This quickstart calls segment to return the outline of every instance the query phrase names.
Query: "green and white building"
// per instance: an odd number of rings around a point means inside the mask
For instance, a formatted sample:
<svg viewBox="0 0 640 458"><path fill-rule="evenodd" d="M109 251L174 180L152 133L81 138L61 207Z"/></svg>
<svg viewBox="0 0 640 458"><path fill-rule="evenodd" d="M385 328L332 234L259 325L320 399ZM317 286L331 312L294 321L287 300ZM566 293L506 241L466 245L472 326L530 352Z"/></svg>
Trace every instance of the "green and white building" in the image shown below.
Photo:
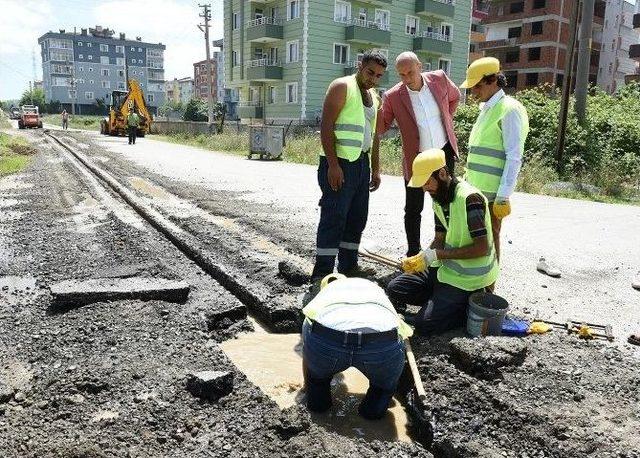
<svg viewBox="0 0 640 458"><path fill-rule="evenodd" d="M388 57L390 65L380 84L382 90L392 87L398 80L393 63L397 54L410 49L418 54L427 69L444 69L457 84L463 82L468 60L472 0L360 0L356 1L336 0L224 0L225 87L239 89L240 99L238 114L243 121L250 122L260 121L314 123L319 119L326 89L333 79L353 73L360 58L366 49L378 49Z"/></svg>

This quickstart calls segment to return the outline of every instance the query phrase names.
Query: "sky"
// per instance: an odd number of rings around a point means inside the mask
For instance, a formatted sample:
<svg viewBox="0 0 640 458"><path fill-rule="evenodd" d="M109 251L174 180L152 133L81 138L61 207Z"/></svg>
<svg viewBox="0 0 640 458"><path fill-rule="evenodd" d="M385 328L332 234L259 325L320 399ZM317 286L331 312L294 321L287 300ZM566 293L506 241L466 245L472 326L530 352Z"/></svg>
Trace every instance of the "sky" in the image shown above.
<svg viewBox="0 0 640 458"><path fill-rule="evenodd" d="M0 100L18 99L33 79L32 57L35 51L36 70L36 80L42 80L41 56L37 39L44 33L61 29L68 31L100 25L115 30L116 34L124 32L129 40L141 35L143 42L161 42L166 45L164 57L165 65L165 79L181 78L193 75L192 63L206 58L204 36L197 26L201 21L199 3L211 2L212 16L210 38L214 40L223 37L222 0L19 0L0 0Z"/></svg>

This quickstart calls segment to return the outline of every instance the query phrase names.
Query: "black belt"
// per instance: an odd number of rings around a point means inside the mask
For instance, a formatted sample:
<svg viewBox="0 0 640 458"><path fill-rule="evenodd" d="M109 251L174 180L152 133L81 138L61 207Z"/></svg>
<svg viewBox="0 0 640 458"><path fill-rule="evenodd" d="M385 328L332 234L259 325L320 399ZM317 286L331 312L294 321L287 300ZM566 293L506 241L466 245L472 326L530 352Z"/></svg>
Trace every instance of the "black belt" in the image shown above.
<svg viewBox="0 0 640 458"><path fill-rule="evenodd" d="M351 331L340 331L332 329L312 320L311 325L311 332L334 341L336 343L345 345L352 344L362 345L367 343L380 342L392 342L398 340L398 334L397 329L387 330L389 331L373 332Z"/></svg>

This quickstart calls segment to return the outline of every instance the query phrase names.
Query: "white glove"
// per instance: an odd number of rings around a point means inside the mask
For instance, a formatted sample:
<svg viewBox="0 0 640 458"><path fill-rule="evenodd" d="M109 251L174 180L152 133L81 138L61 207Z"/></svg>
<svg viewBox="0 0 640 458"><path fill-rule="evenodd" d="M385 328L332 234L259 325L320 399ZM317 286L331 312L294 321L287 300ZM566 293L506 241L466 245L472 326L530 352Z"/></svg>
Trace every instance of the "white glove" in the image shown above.
<svg viewBox="0 0 640 458"><path fill-rule="evenodd" d="M432 263L438 259L437 254L435 249L428 248L424 250L423 251L426 266L429 267Z"/></svg>

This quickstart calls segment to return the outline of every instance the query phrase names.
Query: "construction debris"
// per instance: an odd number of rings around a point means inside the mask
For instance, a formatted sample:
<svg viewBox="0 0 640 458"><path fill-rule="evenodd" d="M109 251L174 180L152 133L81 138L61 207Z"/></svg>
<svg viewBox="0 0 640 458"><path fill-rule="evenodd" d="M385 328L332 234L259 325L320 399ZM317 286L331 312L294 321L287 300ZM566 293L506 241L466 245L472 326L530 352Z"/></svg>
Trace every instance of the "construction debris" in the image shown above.
<svg viewBox="0 0 640 458"><path fill-rule="evenodd" d="M450 358L457 368L477 378L489 380L502 378L501 369L510 366L519 366L524 362L527 352L527 345L524 340L511 337L487 337L479 339L455 338L450 341Z"/></svg>
<svg viewBox="0 0 640 458"><path fill-rule="evenodd" d="M212 401L216 401L222 397L232 392L234 381L234 376L232 372L228 371L204 371L195 373L188 374L186 387L189 392L195 396L204 399Z"/></svg>

